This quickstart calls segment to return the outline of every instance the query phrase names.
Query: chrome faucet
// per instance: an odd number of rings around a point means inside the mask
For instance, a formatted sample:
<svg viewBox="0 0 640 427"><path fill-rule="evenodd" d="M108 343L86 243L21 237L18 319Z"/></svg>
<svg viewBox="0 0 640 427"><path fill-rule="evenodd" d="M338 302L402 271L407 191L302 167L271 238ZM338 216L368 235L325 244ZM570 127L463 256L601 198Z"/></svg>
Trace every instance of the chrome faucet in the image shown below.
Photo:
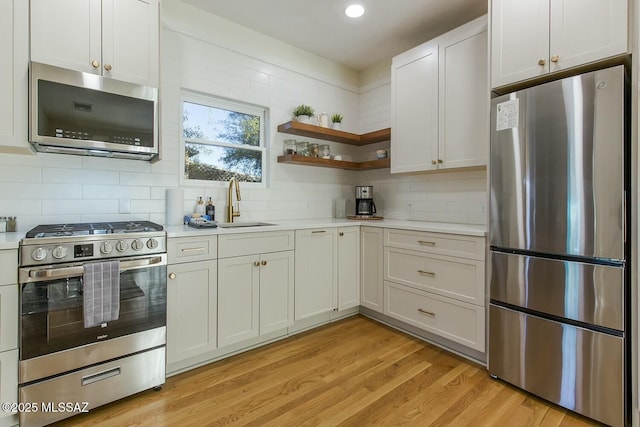
<svg viewBox="0 0 640 427"><path fill-rule="evenodd" d="M232 189L235 182L236 198L238 202L241 200L240 188L238 180L235 178L231 178L229 182L227 202L226 215L226 221L229 223L233 223L235 217L239 217L240 215L239 202L238 205L238 209L234 211L233 205Z"/></svg>

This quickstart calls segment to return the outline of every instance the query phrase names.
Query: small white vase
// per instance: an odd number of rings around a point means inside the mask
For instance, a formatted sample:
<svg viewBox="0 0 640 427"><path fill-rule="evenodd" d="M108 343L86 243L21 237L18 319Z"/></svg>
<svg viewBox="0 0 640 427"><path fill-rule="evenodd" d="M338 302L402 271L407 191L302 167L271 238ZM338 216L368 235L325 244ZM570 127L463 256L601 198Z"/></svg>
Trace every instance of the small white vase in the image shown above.
<svg viewBox="0 0 640 427"><path fill-rule="evenodd" d="M311 119L310 116L304 115L300 115L296 117L296 120L301 123L308 124L310 124Z"/></svg>
<svg viewBox="0 0 640 427"><path fill-rule="evenodd" d="M333 122L331 125L332 129L336 130L340 130L341 128L341 123L337 122Z"/></svg>

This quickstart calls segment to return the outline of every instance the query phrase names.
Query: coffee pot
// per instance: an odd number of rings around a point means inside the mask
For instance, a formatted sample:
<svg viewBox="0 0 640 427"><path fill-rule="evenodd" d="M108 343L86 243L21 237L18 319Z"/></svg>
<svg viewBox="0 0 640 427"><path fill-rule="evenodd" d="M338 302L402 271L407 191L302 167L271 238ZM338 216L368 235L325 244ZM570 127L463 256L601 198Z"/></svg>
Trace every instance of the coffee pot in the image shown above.
<svg viewBox="0 0 640 427"><path fill-rule="evenodd" d="M355 214L358 216L373 216L376 212L376 208L375 204L373 200L373 186L356 186L355 188L356 204L356 210Z"/></svg>

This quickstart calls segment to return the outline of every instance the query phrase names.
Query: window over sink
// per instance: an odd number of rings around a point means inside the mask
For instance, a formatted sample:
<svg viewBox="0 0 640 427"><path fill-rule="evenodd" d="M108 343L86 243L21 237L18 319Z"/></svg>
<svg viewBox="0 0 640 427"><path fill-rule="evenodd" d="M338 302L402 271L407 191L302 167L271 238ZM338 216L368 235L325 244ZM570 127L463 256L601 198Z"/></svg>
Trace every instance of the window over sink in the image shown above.
<svg viewBox="0 0 640 427"><path fill-rule="evenodd" d="M232 177L242 182L265 184L266 124L268 113L266 108L211 96L187 92L183 92L181 146L184 162L183 179L191 185L200 183L209 185L213 182L228 182Z"/></svg>

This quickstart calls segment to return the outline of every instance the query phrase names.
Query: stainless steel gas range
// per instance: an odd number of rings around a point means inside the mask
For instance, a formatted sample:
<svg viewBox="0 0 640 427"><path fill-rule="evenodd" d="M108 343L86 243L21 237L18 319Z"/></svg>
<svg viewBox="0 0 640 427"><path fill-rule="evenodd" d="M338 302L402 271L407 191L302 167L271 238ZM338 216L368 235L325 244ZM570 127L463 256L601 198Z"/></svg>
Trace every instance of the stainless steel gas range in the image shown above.
<svg viewBox="0 0 640 427"><path fill-rule="evenodd" d="M19 399L23 409L20 413L20 425L33 426L45 425L147 389L159 387L165 382L166 310L166 234L160 225L143 221L128 222L43 225L32 229L20 243L19 273L20 291L20 332ZM95 299L87 298L88 293L99 296L99 308L108 303L108 310L96 313ZM106 321L88 322L87 313L107 315ZM95 271L100 271L99 284L109 286L96 288Z"/></svg>

